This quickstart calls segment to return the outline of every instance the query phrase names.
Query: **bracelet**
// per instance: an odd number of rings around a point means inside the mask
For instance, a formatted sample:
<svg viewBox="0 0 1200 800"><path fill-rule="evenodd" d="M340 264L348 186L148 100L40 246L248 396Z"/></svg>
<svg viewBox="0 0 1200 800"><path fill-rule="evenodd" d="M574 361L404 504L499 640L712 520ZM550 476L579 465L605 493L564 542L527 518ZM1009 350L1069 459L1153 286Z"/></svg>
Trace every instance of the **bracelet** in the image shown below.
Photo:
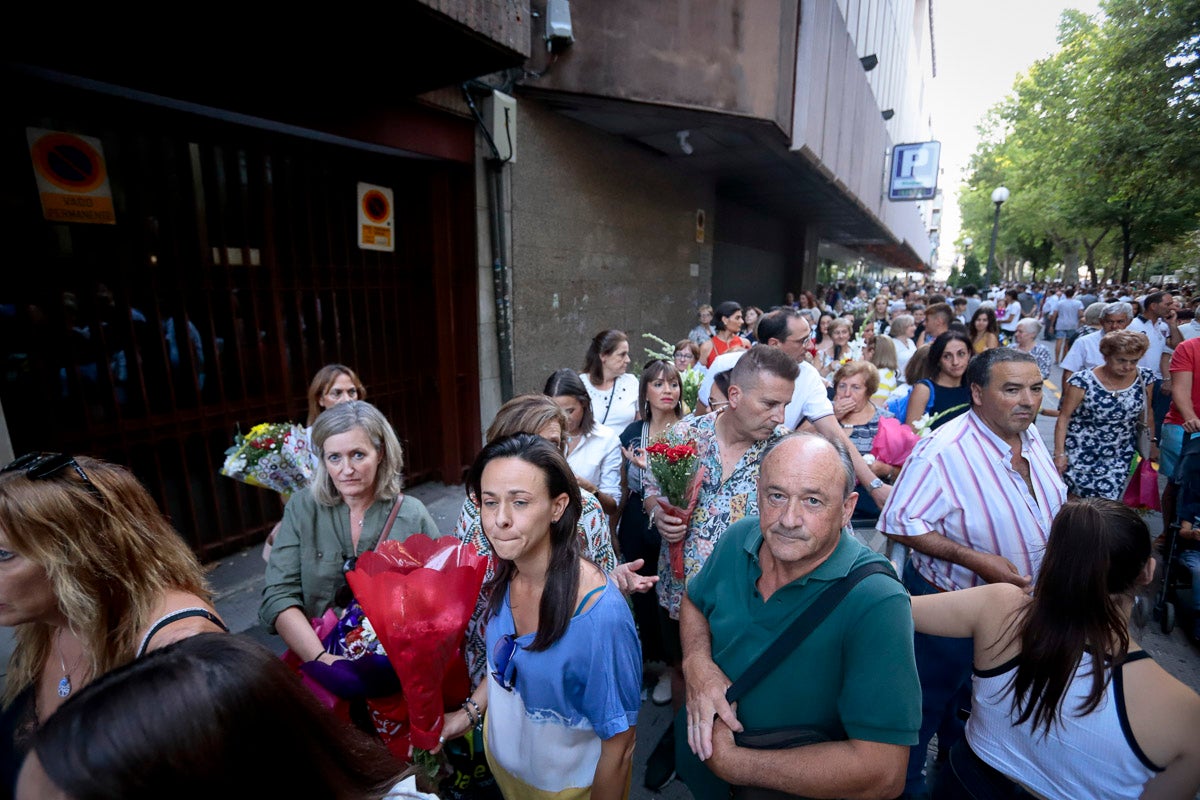
<svg viewBox="0 0 1200 800"><path fill-rule="evenodd" d="M470 704L474 709L477 717L482 718L483 712L475 700L469 695L465 702Z"/></svg>
<svg viewBox="0 0 1200 800"><path fill-rule="evenodd" d="M1054 458L1062 457L1066 457L1068 453L1062 452L1058 452L1053 455Z"/></svg>
<svg viewBox="0 0 1200 800"><path fill-rule="evenodd" d="M479 723L479 718L468 704L469 700L463 702L461 705L462 710L467 714L471 727L477 727Z"/></svg>

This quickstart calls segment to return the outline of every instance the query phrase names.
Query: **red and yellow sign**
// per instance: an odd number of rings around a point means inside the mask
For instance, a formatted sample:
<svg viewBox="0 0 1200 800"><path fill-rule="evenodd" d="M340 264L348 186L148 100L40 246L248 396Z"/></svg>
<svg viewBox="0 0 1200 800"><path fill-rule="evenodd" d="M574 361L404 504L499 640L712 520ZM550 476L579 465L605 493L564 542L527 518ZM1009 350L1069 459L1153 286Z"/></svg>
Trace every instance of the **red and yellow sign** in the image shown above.
<svg viewBox="0 0 1200 800"><path fill-rule="evenodd" d="M97 224L116 224L111 189L101 143L98 139L68 133L28 128L27 137L44 215L49 221Z"/></svg>
<svg viewBox="0 0 1200 800"><path fill-rule="evenodd" d="M357 186L358 204L358 224L359 228L358 243L361 249L384 251L394 251L393 193L391 189L360 182Z"/></svg>

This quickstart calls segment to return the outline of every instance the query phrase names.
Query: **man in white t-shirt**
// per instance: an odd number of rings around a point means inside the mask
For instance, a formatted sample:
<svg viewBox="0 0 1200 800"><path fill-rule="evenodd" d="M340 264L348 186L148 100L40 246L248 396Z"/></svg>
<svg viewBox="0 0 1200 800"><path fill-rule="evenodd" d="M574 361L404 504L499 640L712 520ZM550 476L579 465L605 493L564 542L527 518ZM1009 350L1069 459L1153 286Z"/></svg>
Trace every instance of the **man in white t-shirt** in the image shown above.
<svg viewBox="0 0 1200 800"><path fill-rule="evenodd" d="M1066 386L1067 382L1073 373L1093 368L1105 362L1099 348L1100 339L1107 333L1127 328L1132 320L1132 306L1125 302L1116 302L1105 306L1100 320L1101 330L1081 336L1076 340L1063 360L1061 366L1063 370L1062 385Z"/></svg>
<svg viewBox="0 0 1200 800"><path fill-rule="evenodd" d="M1149 341L1149 349L1139 362L1139 366L1151 371L1154 375L1153 405L1155 416L1155 440L1159 438L1163 418L1169 409L1171 398L1171 384L1169 363L1174 347L1181 343L1182 338L1176 317L1175 300L1170 293L1159 291L1146 296L1142 303L1144 311L1130 323L1128 329L1146 335Z"/></svg>
<svg viewBox="0 0 1200 800"><path fill-rule="evenodd" d="M891 489L876 475L850 442L845 431L837 420L823 380L817 370L804 358L811 335L811 327L806 317L789 309L780 309L764 315L758 323L758 337L760 342L782 350L797 362L799 369L792 398L785 411L784 425L795 431L806 419L819 433L832 440L840 440L847 444L859 483L868 490L872 498L881 509Z"/></svg>
<svg viewBox="0 0 1200 800"><path fill-rule="evenodd" d="M1065 290L1065 297L1058 301L1054 312L1055 316L1055 358L1056 362L1061 361L1067 349L1068 339L1079 328L1079 318L1083 308L1079 300L1075 299L1075 287L1070 287Z"/></svg>

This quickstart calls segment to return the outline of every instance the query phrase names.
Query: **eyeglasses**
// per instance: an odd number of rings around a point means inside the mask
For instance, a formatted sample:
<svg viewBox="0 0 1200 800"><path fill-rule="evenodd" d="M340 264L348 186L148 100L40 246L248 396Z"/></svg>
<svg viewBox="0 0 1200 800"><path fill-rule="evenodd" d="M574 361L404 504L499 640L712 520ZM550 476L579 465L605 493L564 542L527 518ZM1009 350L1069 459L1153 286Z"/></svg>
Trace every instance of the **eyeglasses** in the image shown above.
<svg viewBox="0 0 1200 800"><path fill-rule="evenodd" d="M49 478L68 467L72 468L84 483L86 489L98 499L103 499L99 490L72 455L60 453L28 453L16 459L0 469L0 474L22 470L29 480L40 480Z"/></svg>
<svg viewBox="0 0 1200 800"><path fill-rule="evenodd" d="M511 692L514 686L516 674L516 666L512 658L520 647L514 635L506 634L499 639L493 651L493 662L496 668L491 674L501 688Z"/></svg>

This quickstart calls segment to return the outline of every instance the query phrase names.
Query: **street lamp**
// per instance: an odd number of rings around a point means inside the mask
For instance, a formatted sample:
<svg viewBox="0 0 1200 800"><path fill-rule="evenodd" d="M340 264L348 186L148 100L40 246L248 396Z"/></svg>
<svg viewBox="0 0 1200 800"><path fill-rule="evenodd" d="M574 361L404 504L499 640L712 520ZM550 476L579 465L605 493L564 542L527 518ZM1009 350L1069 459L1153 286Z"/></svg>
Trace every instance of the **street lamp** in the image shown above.
<svg viewBox="0 0 1200 800"><path fill-rule="evenodd" d="M995 206L994 222L986 271L984 277L985 287L990 286L995 263L995 253L1001 206L1008 199L1010 194L1007 188L1000 186L993 191L991 199Z"/></svg>

